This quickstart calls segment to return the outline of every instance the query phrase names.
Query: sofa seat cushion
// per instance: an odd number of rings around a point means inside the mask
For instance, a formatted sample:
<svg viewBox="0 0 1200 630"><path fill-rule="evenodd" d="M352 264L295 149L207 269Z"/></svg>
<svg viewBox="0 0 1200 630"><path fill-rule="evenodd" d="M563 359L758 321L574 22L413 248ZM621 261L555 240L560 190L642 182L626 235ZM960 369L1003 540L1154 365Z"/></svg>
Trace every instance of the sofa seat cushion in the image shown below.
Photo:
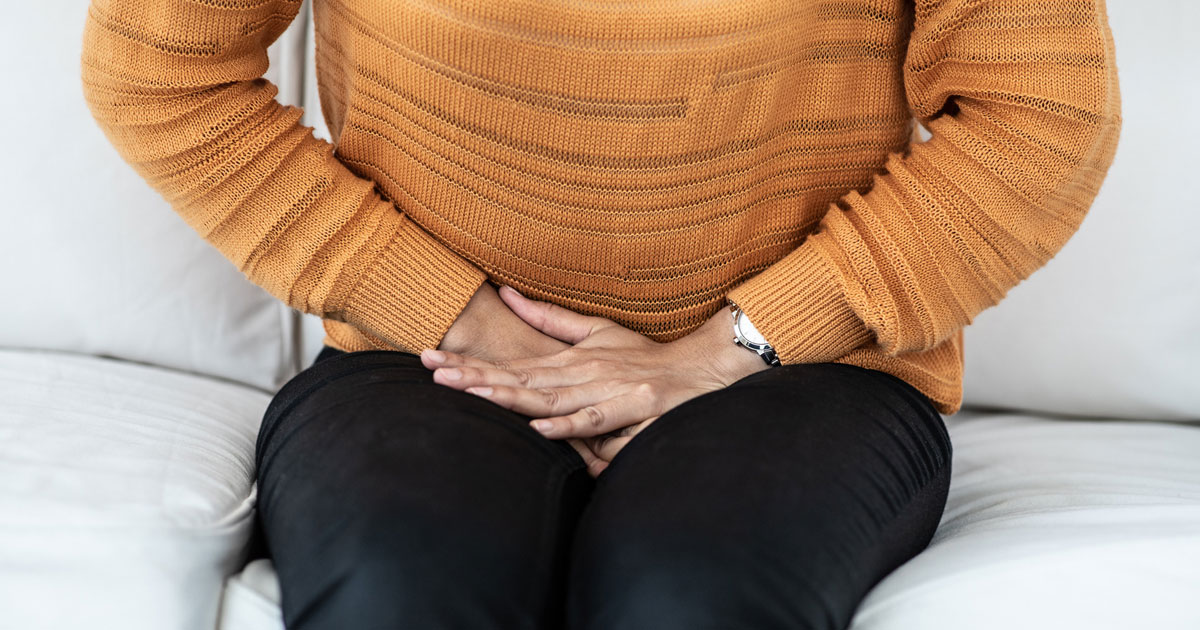
<svg viewBox="0 0 1200 630"><path fill-rule="evenodd" d="M5 628L92 628L212 630L216 624L223 579L243 565L251 531L254 501L254 446L260 419L271 397L247 386L116 360L49 352L0 350L0 608Z"/></svg>
<svg viewBox="0 0 1200 630"><path fill-rule="evenodd" d="M964 410L948 419L955 451L951 488L946 512L929 548L882 581L865 599L852 624L853 630L1013 630L1165 628L1200 628L1200 491L1200 426L1183 424L1077 419Z"/></svg>
<svg viewBox="0 0 1200 630"><path fill-rule="evenodd" d="M1138 627L1200 628L1200 606L1194 596L1200 573L1200 427L1181 424L1071 419L965 410L947 418L955 450L950 496L942 522L929 548L889 576L867 595L854 620L851 630L987 630L1088 628L1092 630L1121 630ZM282 630L277 580L268 559L260 559L228 582L221 630Z"/></svg>
<svg viewBox="0 0 1200 630"><path fill-rule="evenodd" d="M222 602L219 630L285 630L280 607L280 592L278 579L270 559L260 558L251 562L240 572L227 580Z"/></svg>

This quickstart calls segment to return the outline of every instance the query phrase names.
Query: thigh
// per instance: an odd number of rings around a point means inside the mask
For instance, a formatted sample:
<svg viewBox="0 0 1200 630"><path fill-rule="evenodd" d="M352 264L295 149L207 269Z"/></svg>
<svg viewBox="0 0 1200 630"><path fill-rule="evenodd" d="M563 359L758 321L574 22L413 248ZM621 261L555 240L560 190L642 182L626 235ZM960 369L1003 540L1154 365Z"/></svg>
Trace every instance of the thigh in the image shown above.
<svg viewBox="0 0 1200 630"><path fill-rule="evenodd" d="M566 443L546 440L526 424L528 420L487 400L437 384L415 354L400 352L355 352L321 359L282 388L267 410L257 444L258 514L266 545L279 573L284 619L288 628L553 628L561 626L562 584L571 532L593 483L580 456Z"/></svg>
<svg viewBox="0 0 1200 630"><path fill-rule="evenodd" d="M844 628L869 588L928 544L943 512L949 482L951 445L941 417L928 398L903 380L884 372L838 363L785 365L753 374L726 388L694 398L664 414L621 450L600 477L579 523L572 551L567 603L570 630L752 628L757 629Z"/></svg>

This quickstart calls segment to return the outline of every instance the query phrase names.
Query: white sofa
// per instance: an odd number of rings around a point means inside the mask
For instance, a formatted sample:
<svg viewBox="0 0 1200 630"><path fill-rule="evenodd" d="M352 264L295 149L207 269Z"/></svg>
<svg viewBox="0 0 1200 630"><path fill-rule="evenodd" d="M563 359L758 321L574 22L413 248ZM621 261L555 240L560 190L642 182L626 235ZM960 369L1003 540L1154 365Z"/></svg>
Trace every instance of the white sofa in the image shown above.
<svg viewBox="0 0 1200 630"><path fill-rule="evenodd" d="M0 204L0 292L7 300L0 312L0 629L242 630L282 628L278 587L269 559L247 560L255 503L253 441L271 393L312 359L322 338L314 318L299 316L252 285L195 234L119 158L90 119L80 93L78 49L87 0L54 0L6 7L0 25L0 67L7 88L0 102L9 148L0 158L6 196ZM1200 202L1188 191L1191 151L1200 144L1197 83L1187 79L1200 50L1185 31L1200 20L1200 8L1188 0L1116 1L1109 7L1122 79L1125 123L1118 155L1100 197L1078 233L1057 257L966 328L966 407L947 419L956 446L949 504L931 547L878 584L856 613L854 630L1200 628L1200 295ZM309 122L320 129L312 65L310 25L303 14L272 49L271 77L285 102L308 105Z"/></svg>

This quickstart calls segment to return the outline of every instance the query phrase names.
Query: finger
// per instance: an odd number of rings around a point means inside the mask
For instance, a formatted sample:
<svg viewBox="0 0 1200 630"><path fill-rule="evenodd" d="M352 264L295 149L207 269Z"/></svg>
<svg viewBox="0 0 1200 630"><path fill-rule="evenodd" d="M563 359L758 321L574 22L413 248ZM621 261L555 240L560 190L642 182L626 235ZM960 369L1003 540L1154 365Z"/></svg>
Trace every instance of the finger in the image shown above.
<svg viewBox="0 0 1200 630"><path fill-rule="evenodd" d="M520 359L490 361L469 355L446 350L423 349L420 355L423 365L432 370L442 367L458 367L462 366L495 368L509 370L516 370L537 367L564 367L579 361L579 357L559 351L544 356L528 357Z"/></svg>
<svg viewBox="0 0 1200 630"><path fill-rule="evenodd" d="M633 438L629 436L623 437L615 437L606 439L600 444L594 447L597 456L607 461L611 461Z"/></svg>
<svg viewBox="0 0 1200 630"><path fill-rule="evenodd" d="M584 315L550 302L532 300L522 295L515 289L508 285L500 286L498 293L513 312L533 327L550 336L573 345L592 335L598 329L614 323L606 318Z"/></svg>
<svg viewBox="0 0 1200 630"><path fill-rule="evenodd" d="M458 389L480 386L500 386L535 389L568 387L597 380L597 375L586 366L577 364L563 367L503 368L486 363L484 365L472 367L467 366L439 367L434 370L434 381Z"/></svg>
<svg viewBox="0 0 1200 630"><path fill-rule="evenodd" d="M608 462L598 457L584 441L576 438L566 440L581 456L586 464L589 475L595 477L607 466Z"/></svg>
<svg viewBox="0 0 1200 630"><path fill-rule="evenodd" d="M625 427L617 431L594 438L587 442L592 452L602 459L610 462L617 454L623 448L655 420L659 417L655 416L636 424Z"/></svg>
<svg viewBox="0 0 1200 630"><path fill-rule="evenodd" d="M659 401L648 383L641 383L632 391L602 400L596 403L586 405L571 413L562 416L546 417L533 414L525 414L532 416L531 425L548 438L592 437L616 430L658 414Z"/></svg>
<svg viewBox="0 0 1200 630"><path fill-rule="evenodd" d="M479 358L445 350L438 350L427 348L421 351L419 356L423 365L430 370L434 370L440 367L451 366L494 367L494 364Z"/></svg>
<svg viewBox="0 0 1200 630"><path fill-rule="evenodd" d="M473 386L465 388L466 392L486 398L503 407L533 418L561 416L620 395L619 386L607 381L591 381L564 387L530 388L499 385Z"/></svg>

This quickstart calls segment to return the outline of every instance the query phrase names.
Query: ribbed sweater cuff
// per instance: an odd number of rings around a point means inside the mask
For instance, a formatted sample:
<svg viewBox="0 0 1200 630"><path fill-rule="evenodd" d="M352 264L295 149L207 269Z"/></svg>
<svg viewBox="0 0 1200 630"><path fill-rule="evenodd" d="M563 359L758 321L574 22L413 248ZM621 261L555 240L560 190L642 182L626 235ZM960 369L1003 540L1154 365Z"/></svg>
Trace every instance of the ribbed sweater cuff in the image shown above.
<svg viewBox="0 0 1200 630"><path fill-rule="evenodd" d="M826 362L839 358L872 339L873 335L849 304L832 266L810 238L782 259L730 290L726 296L741 307L755 327L775 349L781 362L785 364Z"/></svg>
<svg viewBox="0 0 1200 630"><path fill-rule="evenodd" d="M465 308L471 297L487 278L486 273L439 242L413 222L406 220L365 273L346 300L345 321L381 338L403 350L417 354L424 348L437 348L447 331Z"/></svg>

